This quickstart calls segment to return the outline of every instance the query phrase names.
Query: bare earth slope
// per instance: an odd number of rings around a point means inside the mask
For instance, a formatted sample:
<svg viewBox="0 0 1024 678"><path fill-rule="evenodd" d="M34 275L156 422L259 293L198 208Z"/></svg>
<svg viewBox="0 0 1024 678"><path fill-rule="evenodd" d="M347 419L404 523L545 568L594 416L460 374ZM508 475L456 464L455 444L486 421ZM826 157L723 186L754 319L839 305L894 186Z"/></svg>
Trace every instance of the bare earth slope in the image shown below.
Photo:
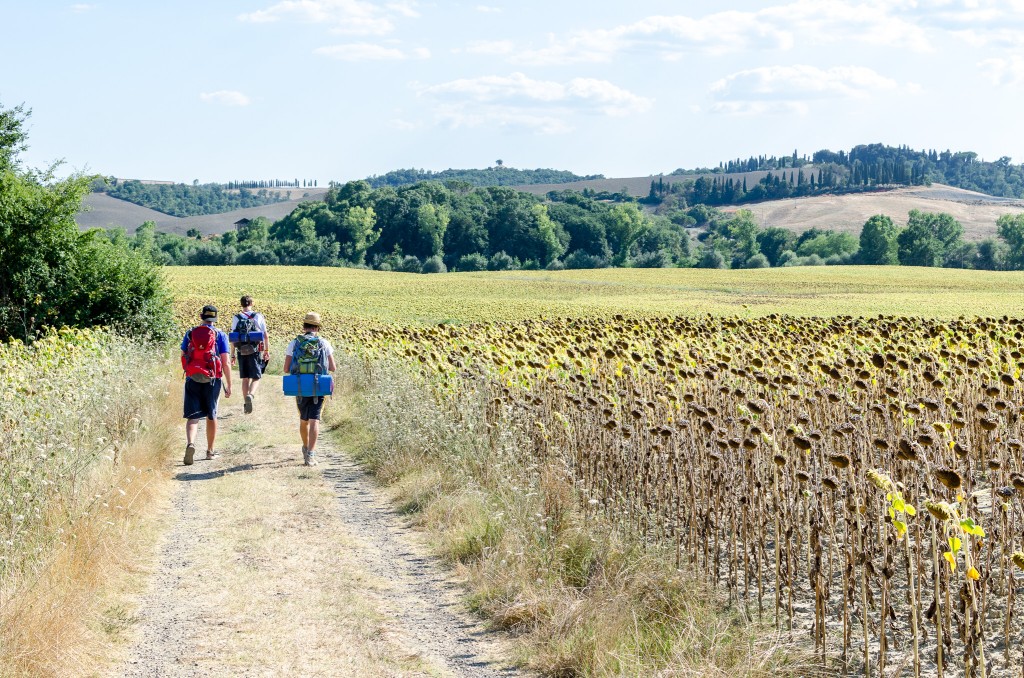
<svg viewBox="0 0 1024 678"><path fill-rule="evenodd" d="M726 208L727 210L750 209L762 227L778 226L800 232L813 227L831 229L858 234L866 220L876 214L888 215L901 226L906 225L910 210L915 209L925 212L948 212L964 226L966 240L975 241L996 236L996 220L1003 214L1024 212L1024 201L1000 198L937 184L930 187L914 187L884 192L786 199Z"/></svg>
<svg viewBox="0 0 1024 678"><path fill-rule="evenodd" d="M297 205L304 201L322 199L328 188L309 188L305 189L291 189L294 199L260 207L242 209L224 213L181 218L172 216L100 193L91 193L84 200L85 209L77 215L76 220L81 228L100 228L123 227L131 234L143 222L149 220L156 222L159 231L184 235L190 229L195 228L205 234L219 234L233 229L235 222L243 218L266 217L273 221L280 219L294 210Z"/></svg>
<svg viewBox="0 0 1024 678"><path fill-rule="evenodd" d="M199 453L194 466L184 467L176 456L178 486L149 590L140 602L132 647L118 674L125 676L462 676L488 678L523 674L500 663L503 641L463 614L457 586L448 580L375 484L327 436L318 451L323 461L317 469L302 468L293 400L279 396L280 378L268 376L254 415L243 415L237 396L222 402L221 458L206 462ZM326 407L344 407L338 398Z"/></svg>

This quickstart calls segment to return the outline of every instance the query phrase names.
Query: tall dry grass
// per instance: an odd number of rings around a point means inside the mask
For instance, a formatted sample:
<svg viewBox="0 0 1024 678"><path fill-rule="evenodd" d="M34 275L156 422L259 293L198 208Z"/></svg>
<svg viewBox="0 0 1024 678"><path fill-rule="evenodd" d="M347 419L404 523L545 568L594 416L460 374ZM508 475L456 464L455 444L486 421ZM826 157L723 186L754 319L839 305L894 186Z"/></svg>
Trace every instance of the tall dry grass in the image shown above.
<svg viewBox="0 0 1024 678"><path fill-rule="evenodd" d="M468 578L471 606L520 638L520 662L550 676L756 676L816 674L810 651L744 618L689 573L675 569L674 552L607 521L602 511L586 509L568 469L556 461L541 465L527 453L527 433L513 426L487 429L484 402L471 396L461 399L457 409L446 409L400 368L381 363L368 364L345 362L339 387L358 403L346 418L333 420L378 478L393 489L396 502L429 530L439 554Z"/></svg>
<svg viewBox="0 0 1024 678"><path fill-rule="evenodd" d="M0 375L0 390L6 398L0 420L2 441L0 487L6 505L0 517L4 540L0 570L0 676L53 676L86 675L100 670L110 658L120 634L131 625L131 613L124 594L138 583L139 566L152 542L152 511L167 489L167 474L160 469L171 441L176 409L166 407L171 390L166 371L143 350L105 333L76 332L56 334L30 347L7 345L0 354L11 368Z"/></svg>

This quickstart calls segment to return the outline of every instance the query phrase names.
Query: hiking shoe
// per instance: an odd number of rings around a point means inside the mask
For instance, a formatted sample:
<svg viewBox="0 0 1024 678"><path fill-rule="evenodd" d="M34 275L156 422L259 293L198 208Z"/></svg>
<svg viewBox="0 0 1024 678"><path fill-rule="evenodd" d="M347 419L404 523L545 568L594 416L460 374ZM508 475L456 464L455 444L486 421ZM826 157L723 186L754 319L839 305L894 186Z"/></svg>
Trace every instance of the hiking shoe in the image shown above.
<svg viewBox="0 0 1024 678"><path fill-rule="evenodd" d="M308 449L306 446L302 446L303 462L305 466L310 466L310 454Z"/></svg>
<svg viewBox="0 0 1024 678"><path fill-rule="evenodd" d="M183 463L185 465L193 465L194 461L194 457L196 449L194 443L188 443L185 451Z"/></svg>
<svg viewBox="0 0 1024 678"><path fill-rule="evenodd" d="M308 451L306 459L307 457L306 465L312 467L317 465L317 461L315 457L315 453L312 451Z"/></svg>
<svg viewBox="0 0 1024 678"><path fill-rule="evenodd" d="M220 456L219 452L208 450L206 454L206 459L208 460L212 460Z"/></svg>
<svg viewBox="0 0 1024 678"><path fill-rule="evenodd" d="M251 414L253 411L253 402L254 398L252 394L250 394L245 396L244 411L247 414Z"/></svg>

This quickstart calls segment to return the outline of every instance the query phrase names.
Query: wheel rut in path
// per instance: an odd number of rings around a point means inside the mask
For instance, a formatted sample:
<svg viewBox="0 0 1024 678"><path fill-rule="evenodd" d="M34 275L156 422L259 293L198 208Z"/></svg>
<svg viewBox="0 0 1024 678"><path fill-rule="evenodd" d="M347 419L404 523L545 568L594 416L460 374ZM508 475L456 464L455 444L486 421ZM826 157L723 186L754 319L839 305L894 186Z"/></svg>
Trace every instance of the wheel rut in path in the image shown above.
<svg viewBox="0 0 1024 678"><path fill-rule="evenodd" d="M390 612L398 618L406 633L410 634L432 664L441 664L450 675L474 678L491 678L529 675L524 672L495 662L494 658L502 643L478 621L468 616L463 610L460 586L449 579L436 559L425 553L425 549L411 533L407 519L397 512L372 477L343 451L332 449L325 460L323 473L336 487L341 519L360 536L373 562L373 570L392 584L383 594Z"/></svg>

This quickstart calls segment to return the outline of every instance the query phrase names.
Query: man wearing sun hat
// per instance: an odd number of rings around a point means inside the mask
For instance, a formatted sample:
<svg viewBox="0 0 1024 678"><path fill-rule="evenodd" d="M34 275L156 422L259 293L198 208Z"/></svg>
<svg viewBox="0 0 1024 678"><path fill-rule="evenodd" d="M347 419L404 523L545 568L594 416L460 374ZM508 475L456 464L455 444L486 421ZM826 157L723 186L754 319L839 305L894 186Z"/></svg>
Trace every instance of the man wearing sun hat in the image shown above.
<svg viewBox="0 0 1024 678"><path fill-rule="evenodd" d="M181 345L181 362L185 375L184 402L184 417L187 421L186 428L187 444L183 464L193 465L195 452L195 441L199 420L206 418L207 459L216 458L215 443L217 431L217 409L222 383L225 397L230 397L232 390L228 336L215 327L219 309L211 305L205 305L199 314L203 323L185 332Z"/></svg>
<svg viewBox="0 0 1024 678"><path fill-rule="evenodd" d="M331 344L319 335L321 320L319 313L310 312L304 317L303 332L289 343L285 354L284 373L295 374L314 371L320 373L335 372L336 365ZM300 432L304 462L306 466L316 466L315 450L319 434L320 418L324 400L323 396L310 397L298 396L296 400L300 418Z"/></svg>

